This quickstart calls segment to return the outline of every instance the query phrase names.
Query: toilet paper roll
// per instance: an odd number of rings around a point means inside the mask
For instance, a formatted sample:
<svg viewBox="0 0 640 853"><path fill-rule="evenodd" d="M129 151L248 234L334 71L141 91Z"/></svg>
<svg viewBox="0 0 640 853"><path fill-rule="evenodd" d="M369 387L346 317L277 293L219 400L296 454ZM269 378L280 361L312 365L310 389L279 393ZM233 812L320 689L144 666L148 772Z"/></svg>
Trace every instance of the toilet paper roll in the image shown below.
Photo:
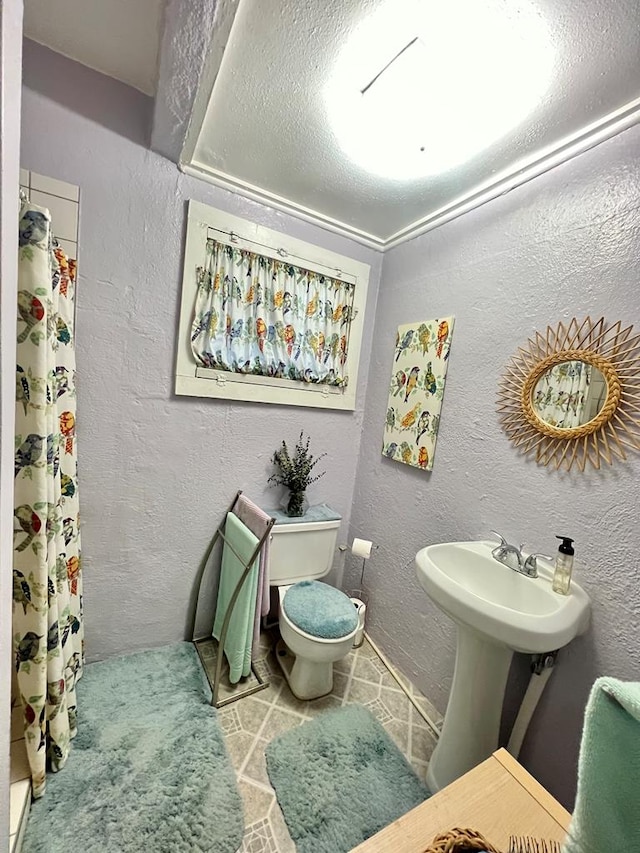
<svg viewBox="0 0 640 853"><path fill-rule="evenodd" d="M352 553L357 556L367 560L370 556L373 545L371 541L357 538L354 538L351 548Z"/></svg>

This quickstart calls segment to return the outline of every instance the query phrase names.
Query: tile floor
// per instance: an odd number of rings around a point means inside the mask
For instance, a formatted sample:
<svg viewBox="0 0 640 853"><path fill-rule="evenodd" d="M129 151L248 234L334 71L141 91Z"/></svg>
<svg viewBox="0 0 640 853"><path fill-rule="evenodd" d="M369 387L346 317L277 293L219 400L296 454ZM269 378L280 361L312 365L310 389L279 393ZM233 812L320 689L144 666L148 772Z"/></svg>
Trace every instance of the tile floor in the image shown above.
<svg viewBox="0 0 640 853"><path fill-rule="evenodd" d="M367 641L334 666L334 692L325 698L305 702L296 699L285 682L273 651L274 637L266 632L262 637L261 648L256 664L261 677L270 677L270 687L219 709L218 713L244 802L246 828L241 853L294 853L295 849L268 778L264 754L267 743L278 734L299 725L321 712L354 702L362 703L375 714L420 776L424 779L428 760L436 743L432 732L382 660ZM440 725L442 717L425 698L404 680L407 690L435 723Z"/></svg>

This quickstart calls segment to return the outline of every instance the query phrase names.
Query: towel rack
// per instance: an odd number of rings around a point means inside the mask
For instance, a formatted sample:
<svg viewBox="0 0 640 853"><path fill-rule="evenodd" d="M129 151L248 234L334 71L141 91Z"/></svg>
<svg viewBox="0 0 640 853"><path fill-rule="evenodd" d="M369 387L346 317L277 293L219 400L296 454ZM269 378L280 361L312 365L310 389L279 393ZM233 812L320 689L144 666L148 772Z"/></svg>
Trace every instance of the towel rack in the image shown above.
<svg viewBox="0 0 640 853"><path fill-rule="evenodd" d="M224 520L217 528L198 569L195 588L195 597L189 626L188 635L195 647L212 692L211 705L218 708L266 688L269 684L268 680L263 679L251 663L251 672L257 682L242 690L234 692L235 695L219 700L219 693L226 637L234 607L244 583L248 577L252 567L273 527L276 519L270 518L265 530L255 547L249 560L245 562L226 538L224 531ZM202 582L205 570L214 547L219 538L242 563L244 570L235 587L228 605L217 646L215 674L212 681L209 669L203 656L202 647L213 639L212 635L195 639L196 618ZM232 513L243 490L239 490L227 511Z"/></svg>

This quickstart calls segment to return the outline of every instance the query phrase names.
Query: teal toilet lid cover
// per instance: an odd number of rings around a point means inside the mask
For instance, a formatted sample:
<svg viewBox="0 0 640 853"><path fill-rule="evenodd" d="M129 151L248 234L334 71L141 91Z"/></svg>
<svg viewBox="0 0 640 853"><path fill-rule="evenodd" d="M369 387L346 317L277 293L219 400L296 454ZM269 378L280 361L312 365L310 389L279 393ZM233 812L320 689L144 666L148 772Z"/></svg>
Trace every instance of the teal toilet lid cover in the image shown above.
<svg viewBox="0 0 640 853"><path fill-rule="evenodd" d="M338 639L346 636L356 629L358 621L356 608L349 598L342 592L334 587L319 581L301 581L290 588L286 593L283 600L283 608L290 621L307 634L324 639Z"/></svg>

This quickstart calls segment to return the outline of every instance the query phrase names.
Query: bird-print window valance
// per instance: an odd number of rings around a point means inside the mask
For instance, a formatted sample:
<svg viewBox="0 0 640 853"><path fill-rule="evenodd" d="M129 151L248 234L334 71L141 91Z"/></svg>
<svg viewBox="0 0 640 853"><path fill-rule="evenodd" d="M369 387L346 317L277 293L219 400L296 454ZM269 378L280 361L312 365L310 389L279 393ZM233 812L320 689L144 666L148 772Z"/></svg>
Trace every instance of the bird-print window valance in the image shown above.
<svg viewBox="0 0 640 853"><path fill-rule="evenodd" d="M345 370L355 285L329 276L209 238L205 266L197 268L197 296L191 332L192 353L199 365L220 370L343 387L349 382Z"/></svg>

